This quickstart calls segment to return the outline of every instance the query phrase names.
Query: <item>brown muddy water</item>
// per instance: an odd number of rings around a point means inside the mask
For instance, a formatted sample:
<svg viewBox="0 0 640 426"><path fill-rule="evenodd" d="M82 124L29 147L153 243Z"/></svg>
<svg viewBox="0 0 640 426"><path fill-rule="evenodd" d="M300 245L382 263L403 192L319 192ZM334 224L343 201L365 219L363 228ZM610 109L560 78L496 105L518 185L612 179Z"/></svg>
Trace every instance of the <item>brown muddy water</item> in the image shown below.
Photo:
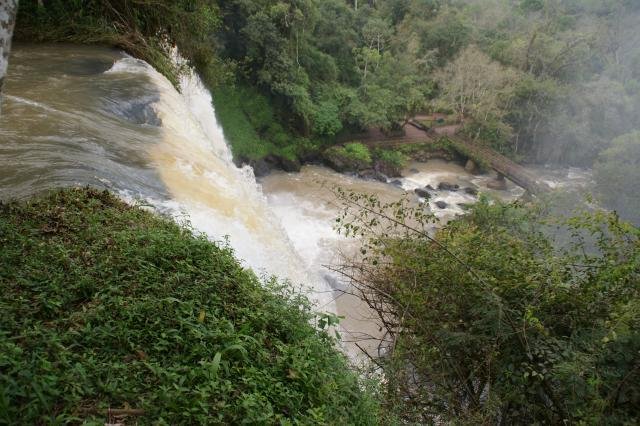
<svg viewBox="0 0 640 426"><path fill-rule="evenodd" d="M357 247L358 241L344 239L332 228L340 208L327 188L337 185L349 190L374 194L388 202L407 195L416 203L425 202L413 194L415 188L447 181L464 187L473 186L504 199L514 199L523 192L512 185L506 191L489 191L485 184L492 176L471 176L460 165L436 160L408 165L403 178L393 184L363 180L339 174L320 166L305 166L300 173L274 172L257 183L250 168L236 168L215 116L210 94L195 75L187 74L180 81L180 93L162 76L145 63L112 49L69 45L16 45L12 55L0 120L0 199L25 198L56 187L91 185L110 189L129 202L143 204L188 225L216 241L228 241L244 264L264 276L276 275L308 293L318 311L330 311L346 317L341 326L346 351L357 359L357 351L351 341L379 335L378 328L369 311L355 298L345 293L346 285L325 266L337 264ZM476 197L461 192L438 191L428 204L437 216L445 220L463 212L460 204L475 202ZM441 210L434 205L438 201L446 201L447 207Z"/></svg>

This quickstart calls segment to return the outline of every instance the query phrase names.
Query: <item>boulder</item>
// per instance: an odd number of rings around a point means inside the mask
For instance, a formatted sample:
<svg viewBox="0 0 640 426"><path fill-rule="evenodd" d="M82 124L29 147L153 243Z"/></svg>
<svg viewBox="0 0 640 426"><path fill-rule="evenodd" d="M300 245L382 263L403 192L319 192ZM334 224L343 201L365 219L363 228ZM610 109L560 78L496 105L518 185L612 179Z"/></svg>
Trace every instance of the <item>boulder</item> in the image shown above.
<svg viewBox="0 0 640 426"><path fill-rule="evenodd" d="M402 177L401 170L397 166L385 161L377 160L374 164L374 170L386 176L391 177Z"/></svg>
<svg viewBox="0 0 640 426"><path fill-rule="evenodd" d="M468 173L473 174L478 174L480 173L480 169L476 163L471 159L468 159L465 165L465 169Z"/></svg>
<svg viewBox="0 0 640 426"><path fill-rule="evenodd" d="M487 183L487 187L494 190L506 190L507 188L506 180L502 179L493 179Z"/></svg>
<svg viewBox="0 0 640 426"><path fill-rule="evenodd" d="M465 189L464 187L464 192L469 195L476 196L478 195L478 189L474 187L466 187Z"/></svg>
<svg viewBox="0 0 640 426"><path fill-rule="evenodd" d="M402 181L398 180L399 179L395 179L390 182L390 183L395 186L400 187L402 186Z"/></svg>
<svg viewBox="0 0 640 426"><path fill-rule="evenodd" d="M440 182L438 186L438 190L451 191L456 191L459 189L459 185L450 183L448 182Z"/></svg>
<svg viewBox="0 0 640 426"><path fill-rule="evenodd" d="M365 169L357 172L357 176L363 179L371 180L375 180L386 183L387 182L387 178L385 175L374 169Z"/></svg>
<svg viewBox="0 0 640 426"><path fill-rule="evenodd" d="M428 190L421 188L416 188L414 191L418 196L426 199L430 199L431 198L431 194Z"/></svg>
<svg viewBox="0 0 640 426"><path fill-rule="evenodd" d="M425 190L426 189L430 191L435 191L435 188L429 184L425 186Z"/></svg>
<svg viewBox="0 0 640 426"><path fill-rule="evenodd" d="M252 167L255 178L263 177L269 174L271 170L271 167L269 163L263 159L258 160L253 160L248 163Z"/></svg>
<svg viewBox="0 0 640 426"><path fill-rule="evenodd" d="M279 157L279 159L280 165L283 170L287 172L299 172L301 168L301 166L300 162L296 159L291 159L283 157Z"/></svg>
<svg viewBox="0 0 640 426"><path fill-rule="evenodd" d="M439 209L444 209L448 207L448 205L445 201L439 200L441 201L436 201L435 204Z"/></svg>

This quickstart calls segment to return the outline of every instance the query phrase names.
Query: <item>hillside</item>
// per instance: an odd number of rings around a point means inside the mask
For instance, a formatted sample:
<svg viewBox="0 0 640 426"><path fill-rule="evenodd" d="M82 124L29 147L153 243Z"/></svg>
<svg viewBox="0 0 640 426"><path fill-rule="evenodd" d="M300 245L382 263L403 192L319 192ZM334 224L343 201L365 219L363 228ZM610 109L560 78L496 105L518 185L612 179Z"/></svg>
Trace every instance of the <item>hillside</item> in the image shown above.
<svg viewBox="0 0 640 426"><path fill-rule="evenodd" d="M376 424L376 402L333 344L333 339L313 326L314 317L305 298L273 280L264 286L251 271L242 268L230 249L215 244L170 221L123 203L108 193L90 189L75 189L56 192L25 204L0 205L0 312L0 424L12 423L19 419L21 424L83 422L104 423L108 409L121 409L137 415L139 424L237 424L243 422L267 424Z"/></svg>

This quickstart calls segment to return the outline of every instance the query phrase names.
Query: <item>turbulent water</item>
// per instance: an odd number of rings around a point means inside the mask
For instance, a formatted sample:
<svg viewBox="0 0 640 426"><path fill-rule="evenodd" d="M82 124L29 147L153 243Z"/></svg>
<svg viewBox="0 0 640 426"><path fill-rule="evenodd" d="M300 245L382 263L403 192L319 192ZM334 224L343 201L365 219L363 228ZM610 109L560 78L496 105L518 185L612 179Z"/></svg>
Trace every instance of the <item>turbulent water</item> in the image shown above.
<svg viewBox="0 0 640 426"><path fill-rule="evenodd" d="M194 228L217 240L227 237L239 257L261 274L273 274L290 279L295 284L311 285L314 296L326 310L334 311L330 288L322 278L309 271L296 253L277 219L272 214L250 170L237 168L233 163L221 129L217 124L210 96L196 76L187 75L182 78L179 92L162 76L145 63L113 50L101 47L56 46L15 46L0 121L0 199L21 198L59 186L95 185L110 188L130 200L142 200L162 212L191 223Z"/></svg>
<svg viewBox="0 0 640 426"><path fill-rule="evenodd" d="M349 190L376 194L382 200L391 201L407 195L417 202L426 202L436 216L446 220L463 213L463 206L477 199L463 191L436 191L430 201L417 198L412 190L446 181L464 188L473 187L504 199L514 199L523 193L522 189L510 184L506 191L491 191L485 186L492 176L472 176L459 165L437 160L409 165L403 173L405 177L390 183L367 181L342 175L318 166L307 166L299 173L274 172L257 184L250 169L236 167L215 116L210 95L195 75L186 75L181 79L179 92L148 64L107 48L55 45L15 46L7 82L0 120L0 199L23 198L57 187L91 185L111 189L130 202L140 201L191 226L214 240L227 238L239 258L259 273L287 278L296 286L307 286L318 310L335 312L346 317L341 326L346 342L380 336L370 313L325 266L339 264L342 255L355 251L358 242L342 238L332 227L340 208L326 188L338 185ZM553 185L560 187L586 177L581 171L556 172L540 169ZM366 348L373 349L376 340L364 340ZM447 203L443 209L435 205L439 200Z"/></svg>

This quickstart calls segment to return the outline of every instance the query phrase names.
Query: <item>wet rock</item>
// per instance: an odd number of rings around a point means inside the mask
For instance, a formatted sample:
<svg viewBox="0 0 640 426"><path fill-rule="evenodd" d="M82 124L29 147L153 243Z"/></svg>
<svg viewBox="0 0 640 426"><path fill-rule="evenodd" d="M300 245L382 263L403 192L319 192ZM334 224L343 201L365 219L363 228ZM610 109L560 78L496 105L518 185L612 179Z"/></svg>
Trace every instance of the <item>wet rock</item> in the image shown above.
<svg viewBox="0 0 640 426"><path fill-rule="evenodd" d="M374 165L374 168L377 172L389 177L402 177L401 169L395 165L381 160L377 160Z"/></svg>
<svg viewBox="0 0 640 426"><path fill-rule="evenodd" d="M425 190L426 189L430 191L435 191L435 188L431 185L429 184L425 186Z"/></svg>
<svg viewBox="0 0 640 426"><path fill-rule="evenodd" d="M376 180L382 182L387 182L387 177L382 173L374 169L365 169L358 172L357 176L363 179L372 180Z"/></svg>
<svg viewBox="0 0 640 426"><path fill-rule="evenodd" d="M468 173L473 174L478 174L480 173L480 169L476 163L471 159L468 159L465 165L465 169Z"/></svg>
<svg viewBox="0 0 640 426"><path fill-rule="evenodd" d="M419 173L419 170L415 168L411 168L409 171L409 173Z"/></svg>
<svg viewBox="0 0 640 426"><path fill-rule="evenodd" d="M266 160L263 159L259 160L253 160L248 163L253 168L254 176L258 178L263 177L269 174L271 170L270 164Z"/></svg>
<svg viewBox="0 0 640 426"><path fill-rule="evenodd" d="M427 200L431 198L431 193L427 190L423 188L416 188L414 191L418 196L423 198L427 199Z"/></svg>
<svg viewBox="0 0 640 426"><path fill-rule="evenodd" d="M525 203L530 203L534 201L534 197L532 193L530 191L526 190L524 194L520 197L520 200Z"/></svg>
<svg viewBox="0 0 640 426"><path fill-rule="evenodd" d="M460 188L459 185L450 183L448 182L440 182L438 186L438 190L451 191L456 191Z"/></svg>
<svg viewBox="0 0 640 426"><path fill-rule="evenodd" d="M402 186L402 182L400 180L396 179L395 179L390 182L390 183L395 186L400 187Z"/></svg>
<svg viewBox="0 0 640 426"><path fill-rule="evenodd" d="M466 187L465 189L464 187L464 192L469 195L476 196L478 195L478 189L474 187Z"/></svg>
<svg viewBox="0 0 640 426"><path fill-rule="evenodd" d="M441 201L436 201L435 204L439 209L444 209L448 207L448 205L445 201L439 200Z"/></svg>
<svg viewBox="0 0 640 426"><path fill-rule="evenodd" d="M287 172L299 172L301 168L301 166L300 162L296 159L291 159L283 157L279 158L280 165L283 170Z"/></svg>
<svg viewBox="0 0 640 426"><path fill-rule="evenodd" d="M505 180L503 179L493 179L487 183L487 187L494 190L505 190L507 189L507 185Z"/></svg>

